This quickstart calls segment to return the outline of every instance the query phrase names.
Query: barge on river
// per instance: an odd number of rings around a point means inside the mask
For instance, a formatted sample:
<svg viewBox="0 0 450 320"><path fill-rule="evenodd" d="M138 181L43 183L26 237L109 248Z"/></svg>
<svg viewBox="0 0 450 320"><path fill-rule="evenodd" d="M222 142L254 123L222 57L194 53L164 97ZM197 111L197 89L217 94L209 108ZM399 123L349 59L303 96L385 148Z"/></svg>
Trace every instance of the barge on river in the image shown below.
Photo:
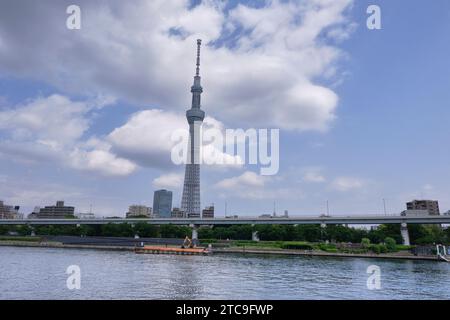
<svg viewBox="0 0 450 320"><path fill-rule="evenodd" d="M210 248L198 247L195 246L192 240L186 237L181 247L156 246L148 245L144 245L140 247L135 247L135 253L143 254L147 253L148 254L167 254L190 255L203 255L210 254L211 252Z"/></svg>
<svg viewBox="0 0 450 320"><path fill-rule="evenodd" d="M197 247L191 248L164 247L162 246L152 246L146 245L142 247L136 247L135 249L135 253L142 254L167 254L190 255L206 255L211 253L211 251L206 248Z"/></svg>

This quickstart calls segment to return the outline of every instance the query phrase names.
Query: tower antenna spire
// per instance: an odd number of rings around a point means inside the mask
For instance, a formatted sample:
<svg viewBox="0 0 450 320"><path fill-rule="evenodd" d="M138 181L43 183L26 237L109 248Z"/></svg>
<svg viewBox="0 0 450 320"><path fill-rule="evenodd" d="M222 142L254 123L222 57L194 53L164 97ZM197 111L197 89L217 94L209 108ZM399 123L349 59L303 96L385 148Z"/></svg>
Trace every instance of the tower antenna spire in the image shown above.
<svg viewBox="0 0 450 320"><path fill-rule="evenodd" d="M201 39L197 39L197 53L196 70L196 76L199 76L200 72L200 52L202 40Z"/></svg>

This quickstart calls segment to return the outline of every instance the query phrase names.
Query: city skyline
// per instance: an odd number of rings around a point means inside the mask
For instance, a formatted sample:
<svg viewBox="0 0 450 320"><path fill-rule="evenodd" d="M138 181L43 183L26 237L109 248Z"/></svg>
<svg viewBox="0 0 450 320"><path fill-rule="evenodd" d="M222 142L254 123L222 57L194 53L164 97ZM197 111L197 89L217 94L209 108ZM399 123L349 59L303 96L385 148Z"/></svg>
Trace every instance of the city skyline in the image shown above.
<svg viewBox="0 0 450 320"><path fill-rule="evenodd" d="M181 207L184 167L171 165L168 141L173 130L186 127L184 115L192 71L192 47L198 37L203 39L206 92L203 97L208 109L205 126L221 128L280 128L280 173L272 177L259 176L257 165L235 168L202 166L202 207L214 202L217 215L224 211L226 201L228 214L253 215L272 213L274 200L280 215L286 210L293 214L323 214L328 200L331 214L384 214L383 198L390 214L402 212L405 202L416 198L439 199L443 212L450 208L449 191L450 171L447 164L450 152L446 146L450 130L443 120L449 117L448 66L450 47L435 31L449 29L449 5L442 1L427 4L411 1L419 10L407 11L402 4L379 0L383 19L381 30L368 30L365 24L368 1L341 0L323 3L315 10L312 0L299 7L294 2L232 1L223 7L211 2L170 1L160 10L153 4L137 1L134 8L122 2L98 3L78 1L83 13L81 30L67 30L65 24L67 3L31 5L26 11L10 2L7 10L0 10L0 26L9 36L0 33L0 199L10 205L20 205L27 214L37 205L44 206L62 199L87 213L92 208L99 215L123 215L132 202L151 206L153 190L166 188L173 191L174 207ZM47 38L30 37L38 24ZM105 12L100 21L94 12Z"/></svg>
<svg viewBox="0 0 450 320"><path fill-rule="evenodd" d="M164 189L155 190L151 206L140 203L129 204L128 209L124 214L112 215L97 215L92 209L92 204L90 207L89 212L77 210L77 208L72 206L64 206L64 200L56 200L56 206L47 204L42 207L36 205L32 212L27 213L20 209L20 204L11 205L6 203L0 199L0 218L6 218L1 215L8 213L16 215L6 219L25 219L36 218L36 214L43 210L41 213L46 214L47 208L55 208L61 206L70 210L68 214L78 216L82 218L86 216L89 218L109 218L113 217L126 218L136 216L140 217L146 215L150 218L204 218L204 212L213 217L227 218L240 217L238 213L231 213L224 211L219 211L217 216L214 213L215 204L206 205L202 210L202 214L197 217L188 217L184 211L179 207L173 206L172 195L172 191ZM386 210L383 214L380 213L374 216L425 215L450 215L450 210L442 211L439 208L439 200L423 199L413 199L404 203L403 209L399 212L388 213ZM274 209L272 213L267 213L263 212L257 215L243 215L242 218L249 217L269 218L276 217L286 217L293 216L298 217L303 215L299 214L289 214L288 209L281 212L276 210L276 205L274 202ZM161 195L166 198L164 201L165 213L161 214L160 209L160 201ZM331 215L329 211L320 215L320 217L329 216L344 216L342 215ZM315 216L315 214L305 215L306 216ZM4 213L1 209L6 210ZM349 217L356 215L350 215Z"/></svg>

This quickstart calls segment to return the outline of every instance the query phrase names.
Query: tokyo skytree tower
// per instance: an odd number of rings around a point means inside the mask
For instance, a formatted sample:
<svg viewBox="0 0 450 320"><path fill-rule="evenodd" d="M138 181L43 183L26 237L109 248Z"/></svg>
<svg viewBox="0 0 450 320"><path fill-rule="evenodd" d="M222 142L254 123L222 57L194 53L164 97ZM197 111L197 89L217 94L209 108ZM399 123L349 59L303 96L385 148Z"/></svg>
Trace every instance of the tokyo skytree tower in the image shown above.
<svg viewBox="0 0 450 320"><path fill-rule="evenodd" d="M185 169L185 173L181 207L181 209L188 218L200 218L200 133L200 129L206 113L201 108L201 94L203 90L201 86L200 67L200 54L201 40L197 39L197 50L196 73L193 86L191 87L192 99L192 108L186 111L186 117L189 124L189 136L187 161Z"/></svg>

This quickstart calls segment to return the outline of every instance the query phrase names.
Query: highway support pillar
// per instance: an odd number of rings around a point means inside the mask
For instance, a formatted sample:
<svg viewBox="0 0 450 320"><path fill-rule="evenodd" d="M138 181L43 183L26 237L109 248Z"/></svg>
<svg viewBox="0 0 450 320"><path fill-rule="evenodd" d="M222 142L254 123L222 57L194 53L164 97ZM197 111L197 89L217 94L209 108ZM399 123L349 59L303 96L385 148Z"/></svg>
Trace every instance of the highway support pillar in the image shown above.
<svg viewBox="0 0 450 320"><path fill-rule="evenodd" d="M190 226L192 229L192 242L194 246L197 246L199 242L198 237L198 226L193 224L190 225Z"/></svg>
<svg viewBox="0 0 450 320"><path fill-rule="evenodd" d="M133 223L131 223L131 226L134 231L135 235L134 233L134 239L138 239L140 238L139 234L135 229L135 224Z"/></svg>
<svg viewBox="0 0 450 320"><path fill-rule="evenodd" d="M407 227L407 223L402 223L400 229L401 227L401 235L403 239L403 244L406 245L410 245L410 241L408 229Z"/></svg>
<svg viewBox="0 0 450 320"><path fill-rule="evenodd" d="M30 230L30 236L34 237L35 235L36 237L35 229L32 225L28 225L28 226Z"/></svg>
<svg viewBox="0 0 450 320"><path fill-rule="evenodd" d="M326 223L322 222L320 225L320 234L321 240L324 240L324 236L326 235L326 227L327 227Z"/></svg>
<svg viewBox="0 0 450 320"><path fill-rule="evenodd" d="M251 226L253 230L252 233L252 241L258 241L256 242L260 241L258 231L254 230L255 226L253 223Z"/></svg>

